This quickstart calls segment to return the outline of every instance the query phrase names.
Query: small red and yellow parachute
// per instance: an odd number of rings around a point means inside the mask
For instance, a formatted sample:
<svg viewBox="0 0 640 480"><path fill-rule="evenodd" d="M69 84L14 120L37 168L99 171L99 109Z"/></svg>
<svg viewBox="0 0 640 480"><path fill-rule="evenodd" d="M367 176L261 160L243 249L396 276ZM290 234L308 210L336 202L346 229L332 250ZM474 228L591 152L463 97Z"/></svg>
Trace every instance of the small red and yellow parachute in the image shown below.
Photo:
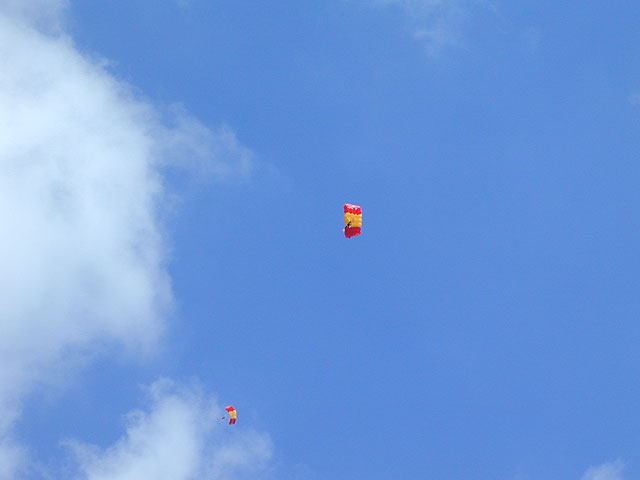
<svg viewBox="0 0 640 480"><path fill-rule="evenodd" d="M361 234L362 222L362 211L361 206L357 205L349 204L344 204L344 215L345 227L344 232L346 238L350 238Z"/></svg>
<svg viewBox="0 0 640 480"><path fill-rule="evenodd" d="M224 409L228 412L229 416L229 424L235 424L237 419L237 412L234 406L228 406Z"/></svg>

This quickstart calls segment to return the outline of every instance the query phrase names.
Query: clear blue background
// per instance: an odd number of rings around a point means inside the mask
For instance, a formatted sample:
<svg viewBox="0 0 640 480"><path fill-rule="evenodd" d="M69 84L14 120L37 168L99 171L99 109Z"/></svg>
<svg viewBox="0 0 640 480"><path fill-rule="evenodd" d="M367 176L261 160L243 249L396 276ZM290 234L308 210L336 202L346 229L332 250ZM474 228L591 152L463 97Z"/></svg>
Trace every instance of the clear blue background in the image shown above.
<svg viewBox="0 0 640 480"><path fill-rule="evenodd" d="M167 226L173 246L171 272L178 306L170 340L160 358L135 367L108 359L92 368L78 384L84 395L66 394L31 412L29 422L49 422L57 438L38 438L44 449L62 434L105 445L117 439L123 426L115 420L139 401L138 385L162 375L199 379L225 403L234 403L240 412L238 427L269 431L276 448L277 478L293 478L303 464L318 478L339 479L578 479L589 466L621 458L638 474L640 419L639 185L640 109L629 98L640 89L640 3L632 1L496 2L497 10L471 6L456 47L445 47L431 57L411 30L428 21L412 17L400 8L356 0L255 2L193 0L185 9L167 0L74 0L70 10L70 30L80 50L114 60L112 71L161 106L181 101L192 114L208 125L228 124L261 163L272 165L278 173L260 169L249 183L230 182L188 189L168 171L167 183L184 197ZM342 235L342 203L361 203L364 213L363 236L347 241ZM105 412L96 425L95 405Z"/></svg>

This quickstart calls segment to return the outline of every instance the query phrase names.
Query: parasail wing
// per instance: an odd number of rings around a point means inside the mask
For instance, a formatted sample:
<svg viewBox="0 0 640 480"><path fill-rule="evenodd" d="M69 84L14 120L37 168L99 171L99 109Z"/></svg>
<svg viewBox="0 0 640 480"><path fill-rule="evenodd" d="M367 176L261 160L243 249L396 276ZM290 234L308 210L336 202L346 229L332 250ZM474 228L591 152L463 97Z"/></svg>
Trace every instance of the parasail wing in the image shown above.
<svg viewBox="0 0 640 480"><path fill-rule="evenodd" d="M344 204L344 216L345 228L344 230L346 238L350 238L361 234L362 224L362 210L361 206L352 204Z"/></svg>
<svg viewBox="0 0 640 480"><path fill-rule="evenodd" d="M235 424L237 419L237 412L234 406L228 406L224 409L228 412L230 420L229 419L229 424Z"/></svg>

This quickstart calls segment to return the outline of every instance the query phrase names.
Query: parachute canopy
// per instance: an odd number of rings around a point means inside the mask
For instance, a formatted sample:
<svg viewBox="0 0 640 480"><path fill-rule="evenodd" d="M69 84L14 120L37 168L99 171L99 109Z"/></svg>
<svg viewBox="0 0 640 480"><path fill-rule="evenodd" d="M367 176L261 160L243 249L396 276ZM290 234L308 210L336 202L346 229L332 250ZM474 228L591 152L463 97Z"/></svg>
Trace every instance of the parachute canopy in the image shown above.
<svg viewBox="0 0 640 480"><path fill-rule="evenodd" d="M345 227L344 232L346 238L350 238L361 234L362 220L362 211L361 206L357 205L349 204L344 204L344 215Z"/></svg>
<svg viewBox="0 0 640 480"><path fill-rule="evenodd" d="M237 412L234 406L228 406L224 409L228 412L229 416L229 424L235 424L237 419Z"/></svg>

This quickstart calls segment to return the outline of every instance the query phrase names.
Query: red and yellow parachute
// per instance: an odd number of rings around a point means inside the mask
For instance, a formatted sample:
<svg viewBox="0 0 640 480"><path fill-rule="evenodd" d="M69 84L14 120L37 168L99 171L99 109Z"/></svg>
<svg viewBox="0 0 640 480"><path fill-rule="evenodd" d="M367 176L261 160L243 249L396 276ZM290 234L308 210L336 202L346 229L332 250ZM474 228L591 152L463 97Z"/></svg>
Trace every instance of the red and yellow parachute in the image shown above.
<svg viewBox="0 0 640 480"><path fill-rule="evenodd" d="M344 232L346 238L350 238L361 234L362 222L362 211L361 206L357 205L349 204L344 204L344 215L345 227Z"/></svg>
<svg viewBox="0 0 640 480"><path fill-rule="evenodd" d="M228 406L224 409L228 412L229 416L229 424L235 424L237 419L237 412L234 406Z"/></svg>

